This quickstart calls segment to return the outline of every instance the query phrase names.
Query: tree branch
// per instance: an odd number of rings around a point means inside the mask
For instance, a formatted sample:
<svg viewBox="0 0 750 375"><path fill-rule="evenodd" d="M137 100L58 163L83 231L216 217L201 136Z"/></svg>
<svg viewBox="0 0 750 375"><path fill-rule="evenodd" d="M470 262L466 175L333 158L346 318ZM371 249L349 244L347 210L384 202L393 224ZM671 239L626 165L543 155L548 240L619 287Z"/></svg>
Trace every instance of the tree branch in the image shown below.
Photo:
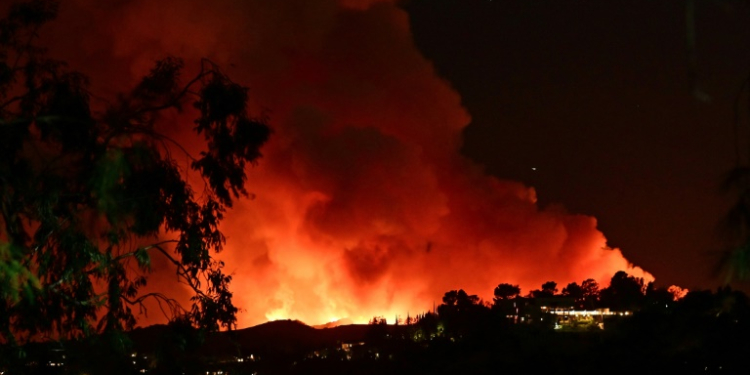
<svg viewBox="0 0 750 375"><path fill-rule="evenodd" d="M143 295L133 300L121 295L120 298L128 304L132 306L139 306L140 311L147 315L147 309L145 306L144 301L149 298L153 298L157 303L164 316L169 319L175 316L180 312L186 312L186 311L177 300L168 297L162 293L152 292ZM170 310L171 315L165 311L162 303L166 303Z"/></svg>

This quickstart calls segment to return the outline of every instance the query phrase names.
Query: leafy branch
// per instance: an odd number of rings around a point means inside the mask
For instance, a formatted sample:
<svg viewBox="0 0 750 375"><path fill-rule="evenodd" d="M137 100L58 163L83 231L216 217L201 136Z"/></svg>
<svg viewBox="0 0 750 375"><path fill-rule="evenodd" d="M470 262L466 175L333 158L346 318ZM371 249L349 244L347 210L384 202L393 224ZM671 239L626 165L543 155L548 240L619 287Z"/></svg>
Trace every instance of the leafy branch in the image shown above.
<svg viewBox="0 0 750 375"><path fill-rule="evenodd" d="M33 0L13 7L8 17L0 21L0 178L0 282L0 340L15 342L15 338L45 335L60 337L84 335L94 331L120 331L136 325L135 307L145 314L145 300L156 300L162 312L174 319L185 319L204 329L233 328L238 310L232 303L231 276L223 273L223 263L214 259L211 254L222 250L225 240L219 225L235 199L248 195L245 185L247 163L255 164L261 156L260 149L272 133L263 119L251 118L247 112L248 89L230 80L212 61L202 59L200 71L185 84L181 83L182 60L172 57L159 61L131 92L116 97L99 115L91 111L88 79L82 73L67 71L64 63L47 58L42 49L33 45L38 31L57 14L58 1ZM164 291L142 292L149 276L151 252L163 255L175 269L179 282L187 285L193 293L190 308L184 308ZM191 155L186 148L162 130L165 111L181 111L189 103L196 110L197 118L183 131L194 131L204 144L200 155ZM197 197L184 171L194 170L204 183L202 194ZM175 149L191 158L188 166L181 166L171 153ZM164 239L146 246L132 246L156 238ZM180 131L186 124L169 124L172 131ZM128 266L134 258L138 268Z"/></svg>

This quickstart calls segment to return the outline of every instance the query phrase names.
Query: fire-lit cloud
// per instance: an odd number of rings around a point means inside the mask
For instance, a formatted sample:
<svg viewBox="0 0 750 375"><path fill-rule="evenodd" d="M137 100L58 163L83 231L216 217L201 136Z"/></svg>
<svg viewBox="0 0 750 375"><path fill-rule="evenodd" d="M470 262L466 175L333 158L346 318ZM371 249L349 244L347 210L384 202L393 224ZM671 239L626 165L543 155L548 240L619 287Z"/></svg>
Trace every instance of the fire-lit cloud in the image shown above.
<svg viewBox="0 0 750 375"><path fill-rule="evenodd" d="M407 14L390 1L318 0L123 1L110 3L82 0L63 3L61 20L50 26L52 53L92 76L94 91L108 93L126 89L158 59L168 54L184 57L190 70L202 56L217 62L234 79L250 87L255 112L267 111L274 133L258 166L251 169L248 189L256 199L238 202L222 225L229 241L222 256L234 278L235 301L242 309L240 327L271 319L290 318L316 324L343 317L362 322L376 315L414 314L427 310L449 289L463 288L488 300L498 282L518 283L526 292L551 279L563 284L592 277L605 284L618 269L650 280L650 274L631 266L618 249L608 249L593 217L569 214L559 206L539 208L533 188L491 177L459 153L462 130L470 121L459 96L413 45ZM191 129L190 119L179 118L176 128ZM155 279L159 283L173 280L163 274ZM182 139L191 142L186 129Z"/></svg>

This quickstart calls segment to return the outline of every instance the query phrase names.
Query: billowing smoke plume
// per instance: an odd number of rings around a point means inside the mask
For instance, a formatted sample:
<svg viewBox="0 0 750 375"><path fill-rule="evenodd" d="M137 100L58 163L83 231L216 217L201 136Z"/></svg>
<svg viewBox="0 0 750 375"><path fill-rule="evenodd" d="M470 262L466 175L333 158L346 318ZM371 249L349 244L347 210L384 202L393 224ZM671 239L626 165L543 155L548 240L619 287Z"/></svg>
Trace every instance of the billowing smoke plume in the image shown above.
<svg viewBox="0 0 750 375"><path fill-rule="evenodd" d="M248 188L257 198L238 202L222 226L229 240L222 256L234 278L235 299L241 308L240 327L276 318L292 318L315 324L345 317L362 322L375 315L392 316L426 311L448 290L462 288L489 300L498 282L518 283L526 292L551 279L561 284L592 277L605 284L618 269L649 278L640 268L631 268L618 249L608 249L593 217L567 214L562 207L538 208L534 189L520 183L495 179L460 155L461 131L470 121L458 96L414 47L406 14L390 1L276 0L163 1L137 0L110 2L80 0L63 4L61 18L48 36L53 54L68 60L74 68L90 73L95 91L107 94L126 89L151 67L153 61L169 54L186 58L186 66L198 67L198 58L207 57L218 63L234 79L250 87L255 112L267 112L275 132L258 166L251 170ZM156 280L173 281L163 274Z"/></svg>

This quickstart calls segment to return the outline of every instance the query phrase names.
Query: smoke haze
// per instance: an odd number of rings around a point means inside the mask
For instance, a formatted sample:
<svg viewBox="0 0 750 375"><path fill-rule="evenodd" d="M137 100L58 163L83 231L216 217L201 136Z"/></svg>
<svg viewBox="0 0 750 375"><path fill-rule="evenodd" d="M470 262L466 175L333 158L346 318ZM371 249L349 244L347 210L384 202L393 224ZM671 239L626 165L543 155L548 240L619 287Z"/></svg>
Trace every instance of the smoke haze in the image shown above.
<svg viewBox="0 0 750 375"><path fill-rule="evenodd" d="M235 302L243 311L239 318L240 328L270 319L290 318L316 324L345 317L361 323L375 316L413 315L431 308L447 290L462 288L487 300L499 282L519 283L525 293L552 279L562 285L592 277L605 284L618 269L651 280L647 272L631 266L618 249L608 249L593 217L569 214L561 206L537 207L535 190L520 183L493 178L459 153L462 130L470 121L459 96L413 45L407 14L390 1L277 0L161 1L132 0L109 2L79 0L63 3L60 17L42 32L52 54L92 77L92 91L108 96L132 86L159 59L172 54L186 59L186 77L197 68L203 56L219 64L232 79L249 87L254 112L267 112L275 135L263 149L264 157L249 172L248 188L256 199L238 201L222 225L228 241L221 257L234 277ZM184 142L191 143L189 117L176 116L173 132ZM170 272L162 272L150 281L155 289L174 281Z"/></svg>

